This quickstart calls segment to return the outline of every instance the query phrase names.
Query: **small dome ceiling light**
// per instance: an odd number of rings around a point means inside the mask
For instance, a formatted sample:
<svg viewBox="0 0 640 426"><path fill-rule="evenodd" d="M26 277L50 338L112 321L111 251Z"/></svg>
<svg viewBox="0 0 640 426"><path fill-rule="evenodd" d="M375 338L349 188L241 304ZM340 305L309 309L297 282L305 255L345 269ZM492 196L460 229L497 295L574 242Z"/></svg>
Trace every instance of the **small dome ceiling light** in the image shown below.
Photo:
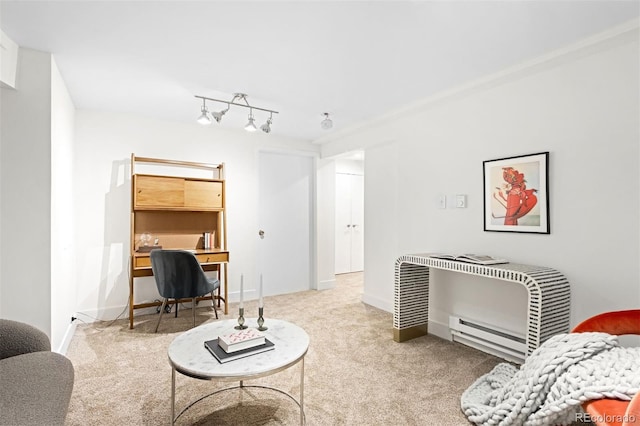
<svg viewBox="0 0 640 426"><path fill-rule="evenodd" d="M326 117L321 121L320 125L323 130L327 130L332 128L333 124L332 120L329 117L329 113L326 113L326 112L322 114Z"/></svg>

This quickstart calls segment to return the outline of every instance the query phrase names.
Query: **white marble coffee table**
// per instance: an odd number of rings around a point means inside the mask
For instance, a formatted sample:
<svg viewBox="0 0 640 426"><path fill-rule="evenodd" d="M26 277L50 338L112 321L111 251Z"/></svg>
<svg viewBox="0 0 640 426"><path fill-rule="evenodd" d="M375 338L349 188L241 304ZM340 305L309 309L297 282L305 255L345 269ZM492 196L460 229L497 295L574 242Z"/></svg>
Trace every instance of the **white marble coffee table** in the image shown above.
<svg viewBox="0 0 640 426"><path fill-rule="evenodd" d="M303 404L304 398L304 360L309 344L309 336L302 328L286 321L274 319L267 319L264 325L269 328L264 332L265 336L275 344L275 349L225 363L220 363L204 346L205 341L215 339L220 335L232 332L237 324L236 320L217 321L196 327L176 337L170 345L168 351L169 362L172 367L171 403L171 425L190 407L205 398L223 391L246 387L256 387L274 390L288 396L300 407L300 424L304 424L305 420ZM176 371L186 376L204 380L239 381L239 385L218 390L190 403L176 416L175 411L175 385ZM263 386L245 386L243 381L271 375L297 364L301 362L300 377L300 399L296 400L293 396L279 389ZM257 327L257 318L250 318L244 323L250 327Z"/></svg>

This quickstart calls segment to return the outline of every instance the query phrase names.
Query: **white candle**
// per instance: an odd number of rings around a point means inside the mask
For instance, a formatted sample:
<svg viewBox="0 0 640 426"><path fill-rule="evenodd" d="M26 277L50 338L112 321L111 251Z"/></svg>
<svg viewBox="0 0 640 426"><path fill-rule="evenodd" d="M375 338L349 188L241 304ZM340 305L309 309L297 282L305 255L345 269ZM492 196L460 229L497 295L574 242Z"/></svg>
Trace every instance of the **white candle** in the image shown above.
<svg viewBox="0 0 640 426"><path fill-rule="evenodd" d="M240 297L239 308L243 309L243 276L241 273L240 290Z"/></svg>
<svg viewBox="0 0 640 426"><path fill-rule="evenodd" d="M261 273L260 279L259 296L259 307L262 308L263 308L263 278Z"/></svg>

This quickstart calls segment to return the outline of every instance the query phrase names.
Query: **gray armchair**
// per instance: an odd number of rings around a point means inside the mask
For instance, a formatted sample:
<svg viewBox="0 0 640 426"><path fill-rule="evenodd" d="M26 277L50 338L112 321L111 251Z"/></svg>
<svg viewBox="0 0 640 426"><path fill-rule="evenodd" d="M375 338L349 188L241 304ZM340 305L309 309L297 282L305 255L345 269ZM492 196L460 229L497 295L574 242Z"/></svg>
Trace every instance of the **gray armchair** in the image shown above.
<svg viewBox="0 0 640 426"><path fill-rule="evenodd" d="M45 333L27 324L0 318L0 377L2 381L0 388L0 424L17 425L63 425L66 417L74 383L74 369L70 360L62 355L51 351L49 338Z"/></svg>
<svg viewBox="0 0 640 426"><path fill-rule="evenodd" d="M158 290L163 300L155 330L156 333L167 303L169 299L176 299L191 298L193 303L193 322L195 327L195 320L196 298L213 292L219 288L220 284L218 279L207 277L194 254L184 250L151 250L150 255L152 269ZM218 315L213 295L212 299L214 311L217 319ZM178 304L176 302L176 317Z"/></svg>

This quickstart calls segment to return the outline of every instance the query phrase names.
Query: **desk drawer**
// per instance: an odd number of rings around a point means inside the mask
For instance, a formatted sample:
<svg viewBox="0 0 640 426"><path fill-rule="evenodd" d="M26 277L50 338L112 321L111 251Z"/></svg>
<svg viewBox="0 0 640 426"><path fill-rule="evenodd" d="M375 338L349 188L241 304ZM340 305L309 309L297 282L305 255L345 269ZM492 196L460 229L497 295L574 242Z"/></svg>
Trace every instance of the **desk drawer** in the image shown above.
<svg viewBox="0 0 640 426"><path fill-rule="evenodd" d="M196 254L196 257L199 262L203 264L210 263L228 262L228 253L205 253L201 254ZM150 257L146 256L142 257L134 257L134 268L147 268L151 267Z"/></svg>
<svg viewBox="0 0 640 426"><path fill-rule="evenodd" d="M197 260L201 263L209 263L228 262L228 253L207 253L203 254L197 254L196 256Z"/></svg>
<svg viewBox="0 0 640 426"><path fill-rule="evenodd" d="M151 267L151 264L150 257L134 257L134 268L140 268Z"/></svg>

